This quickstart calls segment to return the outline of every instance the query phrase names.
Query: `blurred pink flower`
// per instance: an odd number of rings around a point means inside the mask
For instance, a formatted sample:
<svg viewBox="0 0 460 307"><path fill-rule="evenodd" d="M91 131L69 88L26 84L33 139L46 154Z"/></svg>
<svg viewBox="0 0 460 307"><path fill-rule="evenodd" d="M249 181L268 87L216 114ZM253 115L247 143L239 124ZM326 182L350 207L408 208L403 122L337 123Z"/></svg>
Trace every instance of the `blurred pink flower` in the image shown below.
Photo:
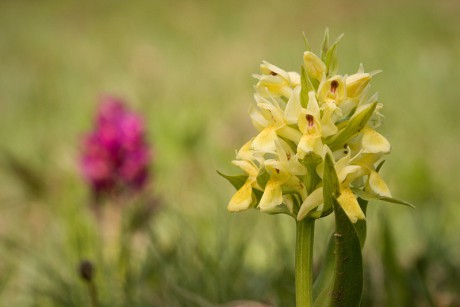
<svg viewBox="0 0 460 307"><path fill-rule="evenodd" d="M112 97L105 97L102 100L95 123L95 129L84 138L83 145L83 151L81 159L81 165L83 173L86 179L90 184L96 196L108 193L118 193L124 191L137 191L142 189L146 184L148 177L148 164L150 160L150 153L145 138L144 126L142 118L138 115L126 109L124 103L119 99Z"/></svg>

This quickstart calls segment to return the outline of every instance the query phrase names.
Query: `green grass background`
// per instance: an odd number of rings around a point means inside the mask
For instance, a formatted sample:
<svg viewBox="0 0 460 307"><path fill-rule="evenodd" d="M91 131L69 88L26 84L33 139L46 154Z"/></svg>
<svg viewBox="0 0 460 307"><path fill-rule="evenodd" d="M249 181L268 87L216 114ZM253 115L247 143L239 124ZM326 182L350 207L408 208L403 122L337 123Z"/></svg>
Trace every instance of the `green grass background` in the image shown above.
<svg viewBox="0 0 460 307"><path fill-rule="evenodd" d="M238 214L227 214L226 205L233 192L231 186L216 174L216 169L230 174L238 171L230 165L235 150L255 134L247 113L259 64L266 60L287 70L298 70L302 62L303 44L302 32L306 33L314 50L318 52L325 27L329 27L333 37L346 33L339 49L339 74L354 73L362 61L367 70L384 70L373 81L373 90L379 91L386 118L381 131L392 143L392 152L382 170L394 196L415 203L417 210L384 203L372 203L368 209L368 240L364 249L366 285L362 306L460 306L458 287L460 283L460 215L459 202L460 144L458 122L460 111L460 5L458 1L338 1L204 1L10 1L0 2L0 306L82 306L89 303L87 292L75 269L82 258L99 259L100 247L96 223L88 208L89 192L79 173L78 159L82 135L90 129L101 94L112 94L127 100L130 106L145 116L150 144L154 147L153 180L150 188L163 204L148 227L148 235L140 245L144 253L134 253L134 277L128 281L118 280L108 263L96 259L100 300L102 306L212 306L242 299L249 299L280 306L293 306L294 222L287 217L262 215L255 211ZM326 218L317 228L315 263L319 266L331 227L330 218Z"/></svg>

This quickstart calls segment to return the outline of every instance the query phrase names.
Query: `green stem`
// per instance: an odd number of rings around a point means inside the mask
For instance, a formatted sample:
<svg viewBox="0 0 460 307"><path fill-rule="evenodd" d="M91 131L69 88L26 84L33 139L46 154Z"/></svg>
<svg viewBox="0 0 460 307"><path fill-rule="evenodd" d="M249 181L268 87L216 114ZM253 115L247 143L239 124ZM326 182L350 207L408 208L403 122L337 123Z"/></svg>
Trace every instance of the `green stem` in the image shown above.
<svg viewBox="0 0 460 307"><path fill-rule="evenodd" d="M94 281L90 281L88 284L88 290L91 301L91 306L93 307L97 307L98 305L98 300L97 289L95 284Z"/></svg>
<svg viewBox="0 0 460 307"><path fill-rule="evenodd" d="M314 229L315 219L307 217L298 223L297 221L296 230L296 241L295 264L295 279L296 301L296 307L309 307L313 305L313 278L312 274L313 268L313 255Z"/></svg>

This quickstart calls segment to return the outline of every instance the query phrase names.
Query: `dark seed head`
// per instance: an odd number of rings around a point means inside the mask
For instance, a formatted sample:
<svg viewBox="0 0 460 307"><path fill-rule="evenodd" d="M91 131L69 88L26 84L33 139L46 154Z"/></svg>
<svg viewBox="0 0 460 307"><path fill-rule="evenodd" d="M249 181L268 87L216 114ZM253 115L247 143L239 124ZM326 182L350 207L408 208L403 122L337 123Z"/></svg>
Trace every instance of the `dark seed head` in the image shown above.
<svg viewBox="0 0 460 307"><path fill-rule="evenodd" d="M86 260L82 260L80 263L79 268L80 277L86 282L91 282L94 276L94 267L92 263L90 261Z"/></svg>

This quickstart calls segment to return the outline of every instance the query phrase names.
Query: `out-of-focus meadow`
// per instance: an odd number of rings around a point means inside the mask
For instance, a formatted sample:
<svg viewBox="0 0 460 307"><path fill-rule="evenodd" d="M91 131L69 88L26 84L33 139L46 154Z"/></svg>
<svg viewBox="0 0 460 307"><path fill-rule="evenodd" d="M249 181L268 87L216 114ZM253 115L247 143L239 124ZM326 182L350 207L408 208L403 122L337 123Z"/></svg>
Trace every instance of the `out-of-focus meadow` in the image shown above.
<svg viewBox="0 0 460 307"><path fill-rule="evenodd" d="M354 73L362 61L367 70L384 70L373 81L373 90L379 91L386 121L380 131L392 142L392 151L382 172L394 196L415 203L417 210L374 201L369 207L367 216L369 231L365 249L365 289L362 306L460 306L460 213L459 204L460 144L458 122L460 111L460 2L456 1L315 1L177 1L1 1L0 11L0 306L82 306L90 304L88 289L76 270L81 260L90 259L94 264L100 306L211 306L246 299L287 307L294 304L294 259L295 223L287 216L270 216L253 211L237 214L227 213L226 206L234 189L215 172L238 173L230 163L236 150L255 133L247 113L256 79L251 77L263 59L287 70L299 70L304 49L303 30L315 51L319 50L324 28L329 27L333 37L346 33L339 47L339 74ZM149 189L159 206L147 226L133 236L128 275L120 273L118 260L109 258L90 204L90 191L81 175L79 163L82 136L91 129L100 95L117 95L144 116L154 154ZM331 217L317 223L315 261L319 266L331 228Z"/></svg>

